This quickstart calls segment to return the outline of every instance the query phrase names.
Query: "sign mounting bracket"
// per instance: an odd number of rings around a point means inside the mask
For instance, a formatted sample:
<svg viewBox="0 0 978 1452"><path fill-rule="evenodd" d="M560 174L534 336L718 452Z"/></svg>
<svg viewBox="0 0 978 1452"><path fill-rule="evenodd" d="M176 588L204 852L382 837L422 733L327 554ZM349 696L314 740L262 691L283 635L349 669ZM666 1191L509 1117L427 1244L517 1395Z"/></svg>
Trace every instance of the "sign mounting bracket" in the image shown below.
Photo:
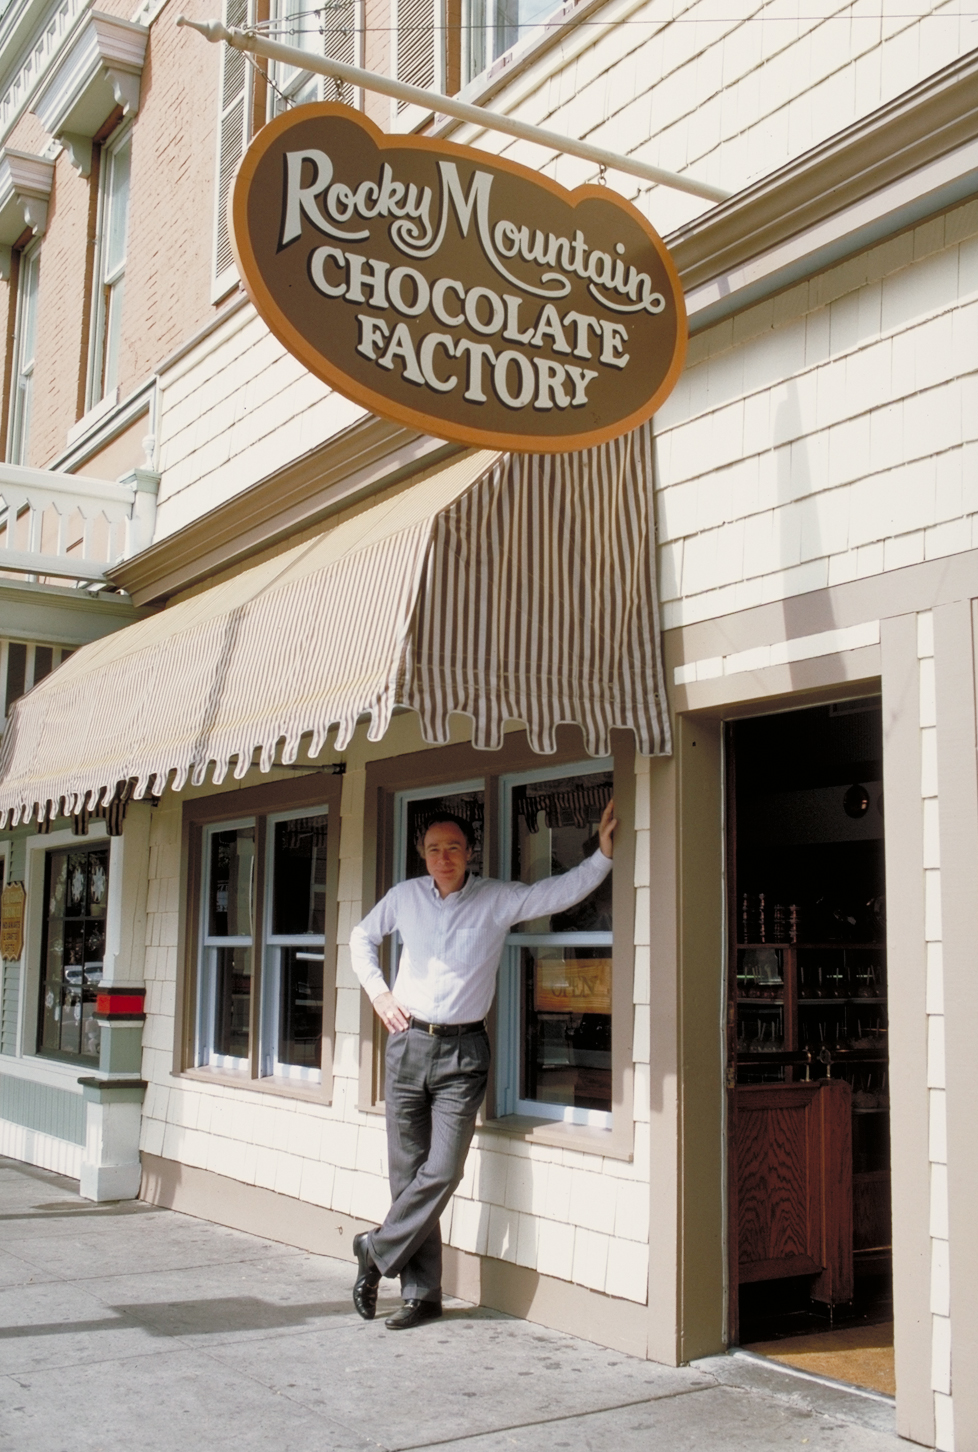
<svg viewBox="0 0 978 1452"><path fill-rule="evenodd" d="M559 153L572 155L610 169L714 202L726 201L732 193L715 185L653 166L635 158L622 155L438 93L425 90L380 74L325 57L316 56L298 47L288 46L238 28L228 28L218 21L196 22L182 15L176 19L177 26L192 28L212 42L224 41L236 49L329 77L406 102L422 106L435 112L544 146Z"/></svg>

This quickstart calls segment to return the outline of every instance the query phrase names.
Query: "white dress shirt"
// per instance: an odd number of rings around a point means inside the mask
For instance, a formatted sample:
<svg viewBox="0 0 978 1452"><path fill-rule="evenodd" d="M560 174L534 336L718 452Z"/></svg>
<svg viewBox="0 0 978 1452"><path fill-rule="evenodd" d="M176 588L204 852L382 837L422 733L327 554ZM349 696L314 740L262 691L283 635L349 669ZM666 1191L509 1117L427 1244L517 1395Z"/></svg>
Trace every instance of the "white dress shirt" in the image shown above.
<svg viewBox="0 0 978 1452"><path fill-rule="evenodd" d="M462 888L442 899L431 875L408 880L394 886L351 932L350 945L353 968L372 1002L389 988L379 966L378 948L385 935L397 930L403 943L395 986L397 1000L409 1014L431 1023L449 1025L476 1022L487 1015L495 992L496 976L506 937L514 923L562 912L581 901L605 879L613 864L600 849L572 870L531 885L469 876Z"/></svg>

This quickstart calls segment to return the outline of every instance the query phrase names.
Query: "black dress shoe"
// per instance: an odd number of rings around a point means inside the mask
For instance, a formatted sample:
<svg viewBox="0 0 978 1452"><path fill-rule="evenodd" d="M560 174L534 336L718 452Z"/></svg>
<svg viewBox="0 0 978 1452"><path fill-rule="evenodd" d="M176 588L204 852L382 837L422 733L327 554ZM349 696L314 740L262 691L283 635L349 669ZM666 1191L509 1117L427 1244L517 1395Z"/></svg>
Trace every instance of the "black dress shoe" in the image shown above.
<svg viewBox="0 0 978 1452"><path fill-rule="evenodd" d="M367 1231L355 1236L352 1243L358 1264L358 1274L353 1291L353 1300L355 1308L360 1316L367 1320L375 1319L377 1296L381 1273L370 1254Z"/></svg>
<svg viewBox="0 0 978 1452"><path fill-rule="evenodd" d="M442 1305L440 1301L409 1299L385 1321L387 1329L396 1330L410 1329L426 1321L442 1317Z"/></svg>

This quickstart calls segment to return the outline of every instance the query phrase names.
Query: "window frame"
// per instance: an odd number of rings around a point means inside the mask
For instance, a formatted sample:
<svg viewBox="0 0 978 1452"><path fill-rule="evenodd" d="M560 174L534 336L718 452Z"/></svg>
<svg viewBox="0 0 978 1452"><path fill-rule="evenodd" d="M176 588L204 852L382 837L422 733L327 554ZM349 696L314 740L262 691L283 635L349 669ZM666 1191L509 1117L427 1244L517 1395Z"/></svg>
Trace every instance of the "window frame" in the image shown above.
<svg viewBox="0 0 978 1452"><path fill-rule="evenodd" d="M337 100L358 109L362 107L362 90L300 67L294 67L283 62L269 62L269 73L273 86L268 89L267 120L294 105L318 100ZM329 34L320 36L323 43L320 47L301 44L301 40L285 28L290 18L288 0L273 0L276 22L275 38L316 55L325 55L356 66L363 65L364 0L346 0L352 25L352 35L347 43L341 43L338 36L333 37L331 46ZM300 17L312 13L296 0ZM310 86L313 94L301 95Z"/></svg>
<svg viewBox="0 0 978 1452"><path fill-rule="evenodd" d="M271 932L273 910L275 829L277 824L317 815L327 815L327 867L324 897L329 898L329 870L334 822L339 826L337 819L324 804L318 812L315 807L295 807L265 815L265 921L270 927L264 932L260 950L263 958L260 1057L262 1066L270 1063L273 1069L262 1072L262 1076L299 1083L319 1084L321 1073L299 1065L287 1065L278 1060L276 1053L280 1015L280 999L276 990L280 982L281 964L274 970L270 967L272 955L284 948L322 947L324 960L327 944L326 933L288 934ZM324 901L325 912L329 912L329 901Z"/></svg>
<svg viewBox="0 0 978 1452"><path fill-rule="evenodd" d="M254 995L257 932L263 921L257 904L259 835L258 821L255 815L210 823L203 828L201 846L201 901L199 916L197 1020L194 1057L195 1067L211 1067L236 1073L248 1069L250 1056L242 1059L229 1055L214 1054L208 1045L213 1041L216 1012L216 971L206 962L210 955L223 949L247 948L252 954L252 999ZM212 863L211 843L217 834L252 827L255 835L254 874L251 889L252 904L251 933L247 935L211 935L207 930L205 905L209 898ZM249 1011L249 1038L253 1014Z"/></svg>
<svg viewBox="0 0 978 1452"><path fill-rule="evenodd" d="M45 1061L70 1065L90 1072L99 1066L101 1055L100 1051L94 1055L68 1050L45 1050L42 1045L44 1005L42 1001L46 982L46 954L50 924L48 908L51 864L55 856L61 853L92 854L103 851L106 855L105 905L103 920L103 936L104 940L101 979L104 975L105 958L109 950L110 906L113 877L112 844L108 836L95 835L80 837L72 834L70 840L52 845L43 855L42 868L42 899L38 967L38 991L34 1001L35 1012L32 1056ZM82 989L85 985L84 970L89 966L86 962L83 966Z"/></svg>
<svg viewBox="0 0 978 1452"><path fill-rule="evenodd" d="M76 1091L80 1067L79 1061L36 1053L36 1034L43 977L41 956L44 937L45 893L47 857L50 852L80 844L97 845L107 840L109 844L109 895L107 907L107 922L111 922L118 909L116 894L121 891L123 838L109 838L105 820L92 818L87 835L79 838L69 826L44 833L34 832L17 842L8 838L8 870L12 855L19 849L25 852L23 876L26 893L26 903L15 1053L4 1057L7 1062L14 1060L30 1067L30 1074L36 1081Z"/></svg>
<svg viewBox="0 0 978 1452"><path fill-rule="evenodd" d="M535 34L554 27L554 18L560 12L569 10L565 0L556 0L552 7L533 21L515 25L515 38L495 53L495 32L502 28L497 17L498 6L491 0L461 0L462 29L459 64L462 90L472 86L478 88L481 79L487 79L490 72L508 57L513 57L518 50L532 47ZM473 51L476 45L475 35L478 33L483 62L478 70L473 69ZM470 18L477 7L482 9L483 15L480 25L470 23ZM566 15L558 28L575 17L572 12Z"/></svg>
<svg viewBox="0 0 978 1452"><path fill-rule="evenodd" d="M606 946L611 948L614 963L614 931L577 933L508 934L499 973L497 992L497 1034L496 1083L497 1111L501 1117L510 1114L525 1117L538 1117L595 1128L612 1129L613 1111L582 1109L520 1098L522 1025L519 954L523 946ZM586 758L575 763L535 768L502 775L498 778L500 823L497 874L501 880L511 881L510 855L512 824L511 800L513 788L519 785L590 774L603 774L614 770L614 757Z"/></svg>
<svg viewBox="0 0 978 1452"><path fill-rule="evenodd" d="M173 1072L178 1075L252 1088L264 1092L331 1103L333 1088L333 1050L335 1034L339 853L342 777L326 770L252 787L194 797L184 803L181 861L181 916L178 952L180 962ZM268 1075L262 1072L266 1022L265 1007L271 973L267 959L266 924L271 886L269 823L275 820L323 813L329 816L325 905L322 1057L318 1073ZM248 1059L237 1066L198 1064L201 996L204 983L200 950L204 940L204 899L208 870L207 844L210 832L253 822L256 829L255 856L254 919L252 926L252 977Z"/></svg>
<svg viewBox="0 0 978 1452"><path fill-rule="evenodd" d="M133 124L124 120L101 145L99 160L97 226L92 278L91 323L86 394L86 408L90 410L112 395L118 384L118 354L113 358L115 377L110 381L108 375L110 330L114 320L118 316L121 337L121 310L124 306L131 212ZM130 153L125 212L123 257L120 265L113 268L111 277L106 274L108 243L107 230L112 221L110 187L115 171L115 158L127 145Z"/></svg>
<svg viewBox="0 0 978 1452"><path fill-rule="evenodd" d="M7 438L6 459L13 464L26 467L33 399L40 283L41 239L37 238L19 253L17 268L15 319L11 380L10 419ZM28 365L24 357L24 340L25 318L28 308L27 285L32 274L36 280L33 296L33 343L26 386L23 382Z"/></svg>
<svg viewBox="0 0 978 1452"><path fill-rule="evenodd" d="M612 731L612 752L616 814L621 824L616 836L613 881L613 921L622 925L613 948L612 1027L612 1107L610 1128L578 1124L541 1115L498 1114L495 1074L491 1075L479 1130L626 1160L633 1158L635 1127L633 1121L634 1077L632 1051L634 1033L635 813L634 736L629 730ZM566 775L574 764L588 760L579 728L566 725L557 728L557 753L544 757L530 749L523 732L508 734L501 751L489 753L464 744L426 749L367 762L364 796L362 914L366 914L393 884L397 794L423 788L422 796L461 782L482 779L485 793L484 861L489 865L499 861L501 778L527 771L534 775L553 766ZM365 994L361 992L359 1111L383 1114L382 1073L385 1034ZM497 995L487 1021L494 1057L499 1055L499 1000ZM389 970L390 939L382 951L382 969Z"/></svg>

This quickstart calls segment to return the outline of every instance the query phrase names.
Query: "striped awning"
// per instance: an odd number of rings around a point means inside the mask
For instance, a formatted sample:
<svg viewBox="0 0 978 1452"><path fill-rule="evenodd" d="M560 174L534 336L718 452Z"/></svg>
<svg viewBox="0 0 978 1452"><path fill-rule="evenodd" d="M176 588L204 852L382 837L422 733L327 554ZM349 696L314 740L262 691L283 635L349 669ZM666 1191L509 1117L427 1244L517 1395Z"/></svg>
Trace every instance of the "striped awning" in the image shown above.
<svg viewBox="0 0 978 1452"><path fill-rule="evenodd" d="M651 500L651 432L648 424L627 437L585 452L546 457L473 452L324 534L82 649L14 706L0 753L0 813L12 823L96 807L123 790L135 797L206 780L245 776L257 753L260 770L295 761L302 743L314 758L336 727L335 748L345 749L361 717L369 716L368 739L382 738L396 704L418 711L426 741L446 742L453 712L471 716L476 747L498 749L506 720L524 721L533 750L553 753L558 724L579 723L588 753L606 755L613 727L633 728L640 753L663 754L671 749L659 645Z"/></svg>

